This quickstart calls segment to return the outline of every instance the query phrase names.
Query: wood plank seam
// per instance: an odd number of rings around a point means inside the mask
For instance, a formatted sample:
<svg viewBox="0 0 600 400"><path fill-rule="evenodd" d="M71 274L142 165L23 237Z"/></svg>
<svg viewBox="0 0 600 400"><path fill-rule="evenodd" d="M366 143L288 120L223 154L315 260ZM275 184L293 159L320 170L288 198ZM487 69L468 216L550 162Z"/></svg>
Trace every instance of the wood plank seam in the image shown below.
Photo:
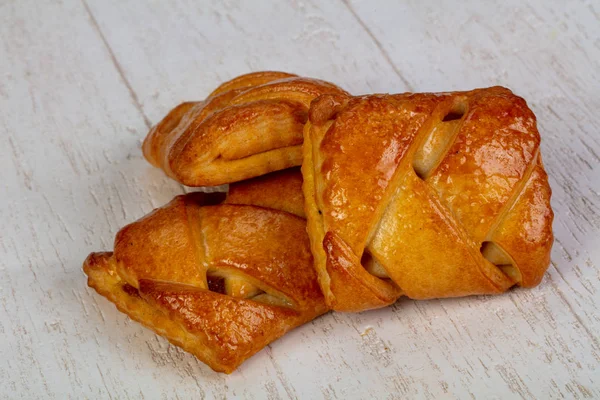
<svg viewBox="0 0 600 400"><path fill-rule="evenodd" d="M384 58L396 74L401 80L405 85L410 92L416 92L413 86L408 80L401 72L392 60L390 56L383 46L381 42L377 38L371 30L356 12L348 0L341 0L348 10L352 15L357 22L365 31L369 37L374 43Z"/></svg>
<svg viewBox="0 0 600 400"><path fill-rule="evenodd" d="M141 115L148 130L152 128L153 124L152 123L145 113L137 95L128 79L127 78L122 67L119 62L115 54L87 3L86 0L81 0L84 7L89 17L92 26L97 33L106 49L111 60L128 91L134 105ZM179 183L177 183L180 187L183 193L189 193L191 190L185 186Z"/></svg>
<svg viewBox="0 0 600 400"><path fill-rule="evenodd" d="M126 77L124 72L112 49L105 36L100 28L98 23L85 0L81 0L84 7L90 19L92 26L99 36L107 51L111 60L123 82L127 88L133 102L135 106L143 118L145 124L148 129L152 128L152 124L145 113L137 95Z"/></svg>

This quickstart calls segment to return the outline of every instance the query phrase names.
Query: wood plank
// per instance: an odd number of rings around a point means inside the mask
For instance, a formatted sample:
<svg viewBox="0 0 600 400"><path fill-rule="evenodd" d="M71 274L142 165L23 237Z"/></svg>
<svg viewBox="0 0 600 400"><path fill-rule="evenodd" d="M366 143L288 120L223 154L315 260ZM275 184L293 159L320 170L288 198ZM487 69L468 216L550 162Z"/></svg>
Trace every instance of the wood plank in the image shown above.
<svg viewBox="0 0 600 400"><path fill-rule="evenodd" d="M33 1L0 3L0 70L2 74L0 85L0 145L5 151L0 159L2 178L0 182L0 282L0 398L134 397L155 380L153 374L131 374L128 381L122 371L133 371L145 361L122 355L135 352L130 341L142 332L86 287L80 265L88 252L109 247L118 228L168 200L182 189L146 165L139 152L140 139L147 128L82 5L70 2L44 4ZM103 372L119 362L117 378L113 380ZM153 362L148 353L145 362Z"/></svg>
<svg viewBox="0 0 600 400"><path fill-rule="evenodd" d="M598 108L598 9L594 4L556 1L463 2L459 5L443 2L234 2L203 4L189 0L161 2L113 1L45 4L29 1L0 3L0 73L0 143L8 154L0 159L0 219L3 225L0 241L0 398L55 397L238 398L579 398L600 397L597 371L600 366L598 300L600 217L600 127L592 112ZM156 122L178 101L202 98L219 82L244 72L262 69L281 69L335 81L355 93L448 90L503 84L525 97L537 114L543 137L543 152L554 193L556 243L551 270L540 287L499 296L418 302L403 300L391 308L360 314L330 314L299 328L252 358L231 376L218 375L192 357L117 312L112 305L86 288L80 264L89 251L111 248L115 231L183 190L142 159L139 146L150 124Z"/></svg>
<svg viewBox="0 0 600 400"><path fill-rule="evenodd" d="M279 70L339 82L348 90L357 93L387 90L400 91L408 89L377 49L372 47L371 40L342 3L310 1L296 2L263 2L219 4L202 4L192 1L153 2L148 4L132 1L123 2L112 0L107 2L90 2L89 6L132 88L139 98L142 108L152 122L158 121L177 103L185 100L202 99L221 82L247 72L261 70Z"/></svg>

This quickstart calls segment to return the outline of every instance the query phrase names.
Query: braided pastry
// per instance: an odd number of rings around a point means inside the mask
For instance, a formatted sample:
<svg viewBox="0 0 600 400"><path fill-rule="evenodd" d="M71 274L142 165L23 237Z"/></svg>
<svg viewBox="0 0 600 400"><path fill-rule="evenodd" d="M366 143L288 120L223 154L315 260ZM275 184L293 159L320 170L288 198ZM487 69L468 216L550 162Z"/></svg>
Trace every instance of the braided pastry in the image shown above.
<svg viewBox="0 0 600 400"><path fill-rule="evenodd" d="M538 284L548 266L553 237L551 226L553 217L550 201L551 192L540 154L536 118L523 99L504 88L494 87L467 92L360 96L324 95L313 102L305 132L303 173L309 236L321 287L329 306L339 311L357 311L389 305L402 295L417 299L499 293L515 285L530 287Z"/></svg>
<svg viewBox="0 0 600 400"><path fill-rule="evenodd" d="M143 153L150 163L163 169L168 176L188 186L204 186L225 184L262 175L274 171L300 165L302 160L302 130L307 118L309 103L316 97L324 93L345 94L343 90L330 83L280 72L258 72L241 76L221 85L203 102L186 102L176 107L159 123L151 129L143 144Z"/></svg>
<svg viewBox="0 0 600 400"><path fill-rule="evenodd" d="M91 253L84 263L84 270L88 277L88 285L115 304L118 309L194 355L217 371L230 373L249 357L290 330L327 311L314 271L304 219L276 208L297 209L299 171L284 171L275 176L264 177L253 185L263 194L260 199L247 183L231 186L231 196L223 203L220 194L194 193L177 197L166 206L123 228L116 236L114 253ZM280 188L294 188L290 192ZM268 202L276 196L277 202Z"/></svg>

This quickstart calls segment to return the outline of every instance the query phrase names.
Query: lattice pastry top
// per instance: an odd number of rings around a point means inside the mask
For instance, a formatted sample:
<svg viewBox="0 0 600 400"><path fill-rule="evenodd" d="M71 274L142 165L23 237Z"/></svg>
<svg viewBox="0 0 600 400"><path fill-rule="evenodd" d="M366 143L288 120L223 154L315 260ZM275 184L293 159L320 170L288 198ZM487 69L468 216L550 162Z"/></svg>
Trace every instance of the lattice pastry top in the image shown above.
<svg viewBox="0 0 600 400"><path fill-rule="evenodd" d="M515 285L529 287L538 284L549 264L550 250L553 242L550 191L539 148L540 140L535 117L524 100L505 88L493 87L466 92L427 94L371 95L367 96L325 95L314 101L306 127L303 172L309 235L321 286L329 306L337 310L356 311L388 305L402 295L417 299L501 292Z"/></svg>

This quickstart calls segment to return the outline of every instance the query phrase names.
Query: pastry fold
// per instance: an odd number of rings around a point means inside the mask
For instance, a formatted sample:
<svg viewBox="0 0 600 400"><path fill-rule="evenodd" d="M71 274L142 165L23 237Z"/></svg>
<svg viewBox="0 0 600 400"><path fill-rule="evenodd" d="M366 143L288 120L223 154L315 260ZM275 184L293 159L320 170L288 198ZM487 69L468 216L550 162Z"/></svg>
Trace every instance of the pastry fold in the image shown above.
<svg viewBox="0 0 600 400"><path fill-rule="evenodd" d="M322 94L346 94L343 90L330 83L281 72L257 72L238 77L221 85L204 101L183 103L171 110L165 118L150 130L143 144L143 154L151 164L162 169L170 177L187 186L210 186L235 182L291 167L300 165L302 161L302 131L307 118L309 105L313 99Z"/></svg>
<svg viewBox="0 0 600 400"><path fill-rule="evenodd" d="M177 197L168 204L120 230L115 239L114 252L91 253L85 261L83 268L88 277L88 285L115 304L118 309L197 357L216 371L231 373L245 360L287 332L327 311L312 264L305 220L297 215L301 180L298 170L281 172L255 181L231 185L229 197L223 202L223 194L193 193Z"/></svg>
<svg viewBox="0 0 600 400"><path fill-rule="evenodd" d="M329 307L341 311L358 311L386 306L402 295L417 299L500 293L515 285L530 287L538 284L549 264L553 240L552 227L553 214L550 204L551 192L539 149L540 140L535 116L523 99L501 86L464 92L425 94L372 95L356 97L345 95L323 95L313 102L304 132L304 162L302 168L309 236L321 287Z"/></svg>

